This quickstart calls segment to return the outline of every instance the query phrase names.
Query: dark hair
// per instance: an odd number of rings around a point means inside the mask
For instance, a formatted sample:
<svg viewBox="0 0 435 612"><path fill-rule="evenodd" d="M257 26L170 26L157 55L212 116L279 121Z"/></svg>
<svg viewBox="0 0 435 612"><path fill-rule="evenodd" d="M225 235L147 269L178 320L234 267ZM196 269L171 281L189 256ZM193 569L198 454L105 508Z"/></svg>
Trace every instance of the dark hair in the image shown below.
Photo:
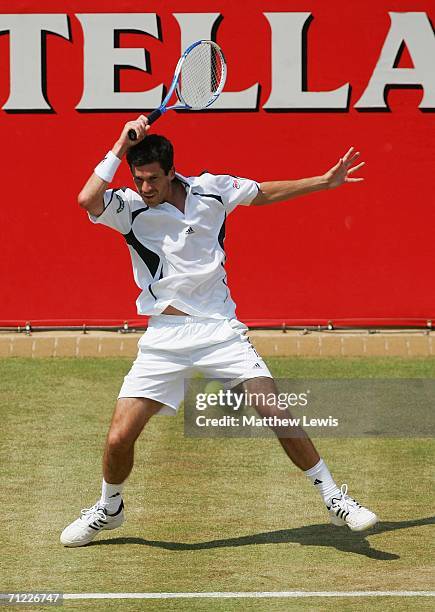
<svg viewBox="0 0 435 612"><path fill-rule="evenodd" d="M166 137L157 134L153 134L146 137L140 142L129 149L126 156L129 165L137 167L155 162L158 162L167 175L173 165L174 154L172 144Z"/></svg>

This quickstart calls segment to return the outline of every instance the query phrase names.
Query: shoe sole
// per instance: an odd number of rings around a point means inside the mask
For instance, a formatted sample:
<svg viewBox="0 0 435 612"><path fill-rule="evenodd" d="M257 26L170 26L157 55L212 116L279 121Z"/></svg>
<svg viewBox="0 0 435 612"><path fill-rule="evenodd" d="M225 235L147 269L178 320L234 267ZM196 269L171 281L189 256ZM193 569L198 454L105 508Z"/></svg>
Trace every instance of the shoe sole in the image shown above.
<svg viewBox="0 0 435 612"><path fill-rule="evenodd" d="M356 526L352 526L348 523L337 517L331 517L331 522L333 525L338 527L347 526L353 531L363 531L368 529L374 526L378 522L379 518L375 515L366 522Z"/></svg>
<svg viewBox="0 0 435 612"><path fill-rule="evenodd" d="M378 518L375 514L375 516L368 520L364 523L360 525L354 526L348 525L352 531L353 531L357 532L366 530L374 526L378 521Z"/></svg>
<svg viewBox="0 0 435 612"><path fill-rule="evenodd" d="M81 547L85 546L91 542L94 538L95 536L94 537L88 540L79 542L71 542L63 541L61 540L62 545L65 547L71 548L76 547ZM95 535L98 535L97 532Z"/></svg>

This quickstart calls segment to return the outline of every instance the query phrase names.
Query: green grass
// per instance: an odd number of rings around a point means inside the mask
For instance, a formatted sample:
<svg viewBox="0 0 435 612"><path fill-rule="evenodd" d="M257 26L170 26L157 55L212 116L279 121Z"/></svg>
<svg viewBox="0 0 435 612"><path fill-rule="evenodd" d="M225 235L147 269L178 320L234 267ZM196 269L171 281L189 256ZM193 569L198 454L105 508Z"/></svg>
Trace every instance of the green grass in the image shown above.
<svg viewBox="0 0 435 612"><path fill-rule="evenodd" d="M234 591L433 590L435 586L430 547L433 518L433 441L429 439L320 439L315 442L338 482L347 481L352 494L377 511L382 521L375 530L364 535L331 527L319 498L302 473L288 463L276 440L228 439L198 440L184 437L182 416L153 418L136 445L136 465L125 489L127 521L120 531L104 534L91 545L80 549L63 549L58 539L63 527L78 516L79 508L91 506L99 496L101 453L117 390L130 366L130 359L15 359L0 360L0 487L3 499L0 544L0 591L53 589L65 592ZM212 600L124 602L65 602L66 609L112 610L327 610L428 609L432 599L381 599L371 600ZM267 360L276 377L323 377L435 378L435 359L275 359Z"/></svg>

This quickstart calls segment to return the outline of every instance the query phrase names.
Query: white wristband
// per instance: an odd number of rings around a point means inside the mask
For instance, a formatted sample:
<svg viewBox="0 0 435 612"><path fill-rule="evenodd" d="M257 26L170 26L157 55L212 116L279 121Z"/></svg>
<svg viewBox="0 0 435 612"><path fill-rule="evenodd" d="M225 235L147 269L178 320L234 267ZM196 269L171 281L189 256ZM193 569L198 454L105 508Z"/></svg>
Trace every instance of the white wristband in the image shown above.
<svg viewBox="0 0 435 612"><path fill-rule="evenodd" d="M97 176L108 183L112 181L115 174L121 162L121 161L118 157L114 155L112 151L109 151L106 155L104 159L95 167L94 171Z"/></svg>

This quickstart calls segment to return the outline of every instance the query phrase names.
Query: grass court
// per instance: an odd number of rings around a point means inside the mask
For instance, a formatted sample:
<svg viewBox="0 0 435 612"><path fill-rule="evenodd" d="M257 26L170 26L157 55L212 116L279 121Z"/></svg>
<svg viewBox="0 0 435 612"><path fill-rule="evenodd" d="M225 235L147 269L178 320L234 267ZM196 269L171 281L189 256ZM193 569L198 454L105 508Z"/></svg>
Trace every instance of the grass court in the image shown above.
<svg viewBox="0 0 435 612"><path fill-rule="evenodd" d="M350 493L377 513L381 520L374 530L360 534L331 526L319 497L302 473L292 466L275 440L249 439L221 439L201 440L183 437L183 416L153 418L136 445L135 467L125 490L126 522L119 530L101 533L93 543L80 549L64 549L58 541L62 529L79 515L80 508L93 506L100 494L102 450L116 395L131 359L30 359L13 358L0 360L0 483L2 506L0 592L57 590L65 593L172 592L435 590L432 550L434 516L433 469L434 445L431 439L362 438L314 440L338 484L348 482ZM378 598L134 600L64 601L64 609L97 610L209 610L213 611L282 610L433 610L433 598ZM321 359L277 358L267 360L275 377L435 378L435 359Z"/></svg>

